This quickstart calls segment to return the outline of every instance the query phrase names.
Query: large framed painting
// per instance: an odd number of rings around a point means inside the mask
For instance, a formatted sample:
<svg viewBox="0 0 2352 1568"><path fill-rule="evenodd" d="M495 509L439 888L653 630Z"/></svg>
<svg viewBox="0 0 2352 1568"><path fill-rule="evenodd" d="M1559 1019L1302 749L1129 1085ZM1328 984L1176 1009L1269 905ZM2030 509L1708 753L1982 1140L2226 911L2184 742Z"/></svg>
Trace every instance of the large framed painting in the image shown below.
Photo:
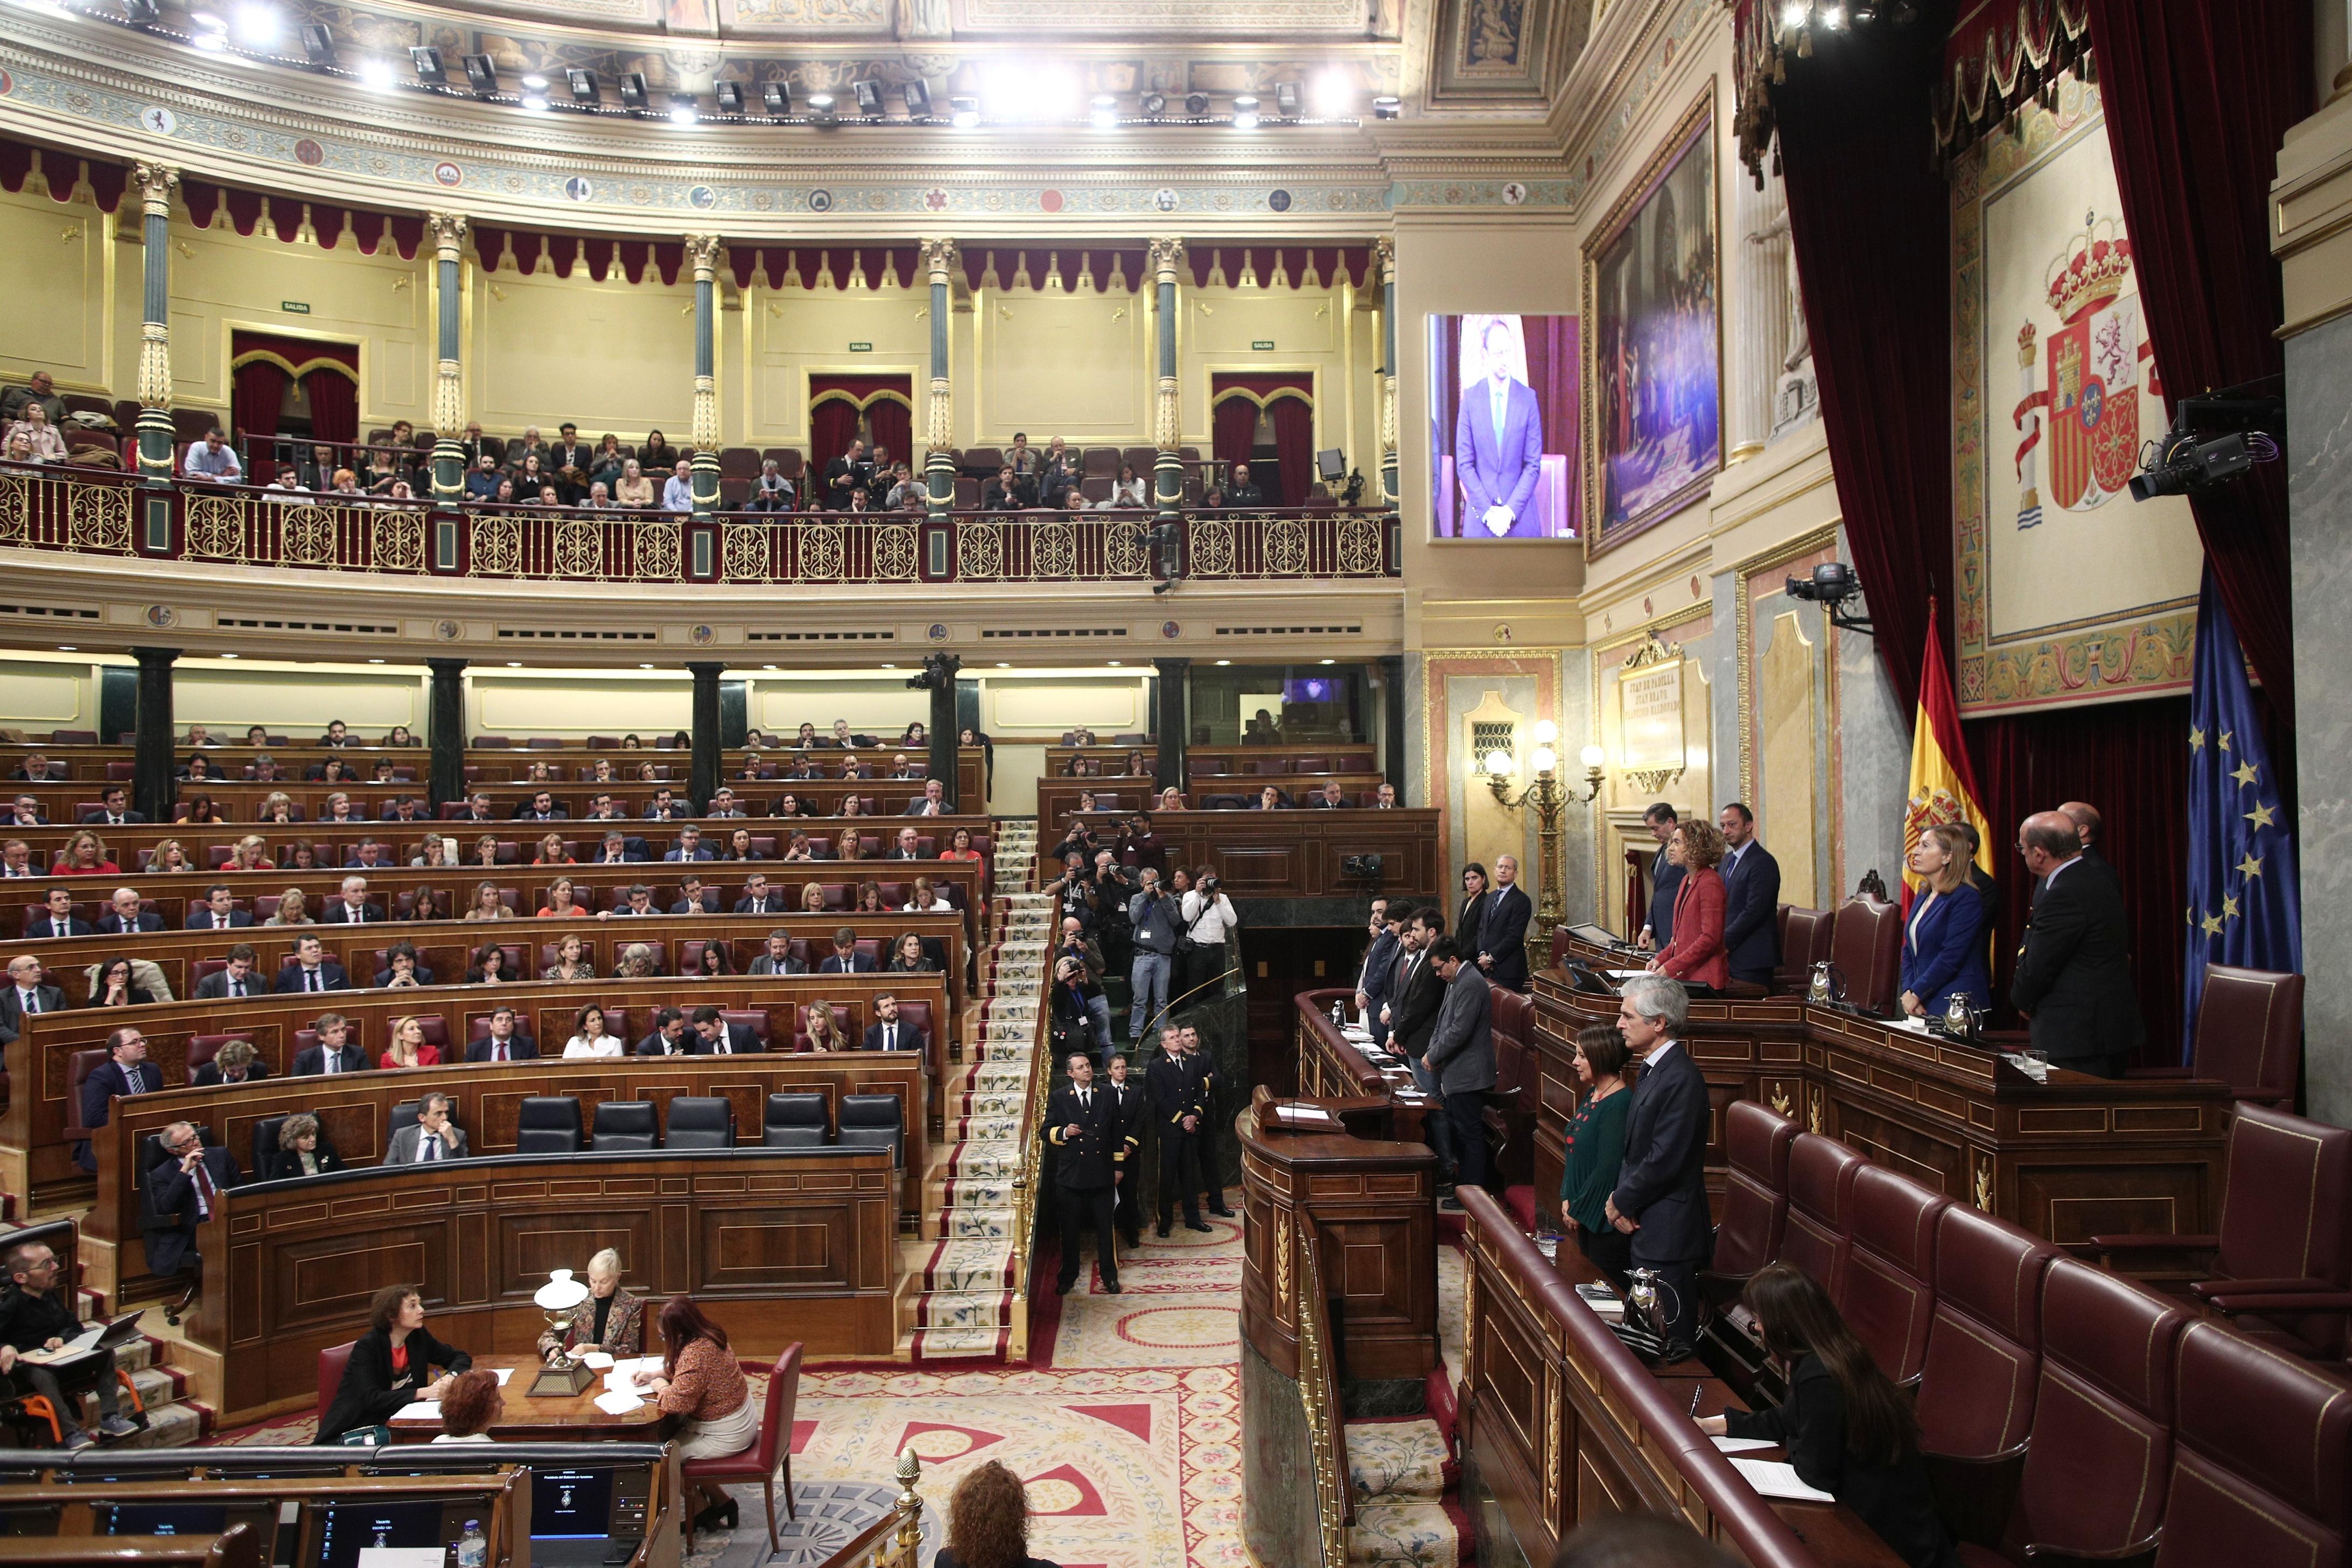
<svg viewBox="0 0 2352 1568"><path fill-rule="evenodd" d="M1982 714L2155 696L2189 687L2201 552L2189 504L2179 496L2136 502L2127 489L2145 444L2168 426L2164 389L2151 347L2097 89L2070 73L2058 80L2048 107L2035 100L1955 160L1952 179L1956 687L1963 713Z"/></svg>
<svg viewBox="0 0 2352 1568"><path fill-rule="evenodd" d="M1703 496L1721 465L1719 301L1714 100L1711 90L1696 104L1588 240L1584 255L1585 383L1594 390L1587 410L1587 507L1590 552L1598 552L1680 510Z"/></svg>

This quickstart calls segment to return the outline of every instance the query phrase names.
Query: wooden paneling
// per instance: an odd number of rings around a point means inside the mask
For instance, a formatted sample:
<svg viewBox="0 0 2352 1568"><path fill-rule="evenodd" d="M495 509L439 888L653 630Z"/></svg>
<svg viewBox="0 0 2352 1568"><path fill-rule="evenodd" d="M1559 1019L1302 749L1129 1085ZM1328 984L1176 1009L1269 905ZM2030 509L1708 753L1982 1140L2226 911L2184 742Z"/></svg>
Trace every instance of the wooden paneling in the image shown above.
<svg viewBox="0 0 2352 1568"><path fill-rule="evenodd" d="M1382 862L1380 888L1384 894L1435 897L1443 872L1438 837L1439 813L1431 810L1358 811L1276 811L1156 812L1151 825L1167 847L1170 866L1209 867L1220 876L1229 897L1242 898L1344 898L1360 901L1369 897L1365 879L1345 872L1342 862L1351 856L1378 856ZM1090 818L1100 845L1111 847L1122 821L1120 813ZM1058 841L1058 833L1047 832L1045 838Z"/></svg>

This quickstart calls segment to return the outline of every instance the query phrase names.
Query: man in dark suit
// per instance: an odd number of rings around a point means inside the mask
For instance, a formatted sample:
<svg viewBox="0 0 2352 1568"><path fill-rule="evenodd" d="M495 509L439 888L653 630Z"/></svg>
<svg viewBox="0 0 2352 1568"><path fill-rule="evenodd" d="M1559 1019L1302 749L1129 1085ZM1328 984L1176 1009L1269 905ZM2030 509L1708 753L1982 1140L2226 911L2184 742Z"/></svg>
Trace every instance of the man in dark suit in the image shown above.
<svg viewBox="0 0 2352 1568"><path fill-rule="evenodd" d="M1309 795L1305 804L1310 809L1334 810L1349 808L1351 804L1346 799L1341 785L1336 779L1328 780L1321 789Z"/></svg>
<svg viewBox="0 0 2352 1568"><path fill-rule="evenodd" d="M2018 843L2030 871L2040 879L2012 978L2011 1002L2029 1017L2032 1041L2055 1066L2105 1078L2119 1077L2136 1056L2145 1034L2130 969L2128 913L2114 873L2084 856L2075 824L2063 812L2043 812L2026 818Z"/></svg>
<svg viewBox="0 0 2352 1568"><path fill-rule="evenodd" d="M902 861L919 860L926 858L920 849L919 834L912 826L899 828L894 846L885 858Z"/></svg>
<svg viewBox="0 0 2352 1568"><path fill-rule="evenodd" d="M1528 891L1516 881L1519 864L1514 855L1498 855L1495 863L1495 879L1478 926L1476 966L1496 984L1524 994L1529 985L1525 936L1534 910Z"/></svg>
<svg viewBox="0 0 2352 1568"><path fill-rule="evenodd" d="M1097 1258L1106 1293L1120 1294L1116 1240L1117 1188L1133 1144L1120 1133L1115 1097L1095 1084L1093 1058L1082 1050L1068 1054L1069 1084L1052 1092L1040 1136L1055 1152L1055 1178L1060 1222L1061 1252L1056 1293L1069 1295L1077 1281L1086 1230L1090 1227L1096 1237Z"/></svg>
<svg viewBox="0 0 2352 1568"><path fill-rule="evenodd" d="M853 928L845 926L837 929L834 936L835 952L822 962L819 967L819 973L848 973L875 972L877 966L873 957L856 952L856 935Z"/></svg>
<svg viewBox="0 0 2352 1568"><path fill-rule="evenodd" d="M1440 937L1430 948L1429 962L1446 989L1423 1058L1436 1080L1457 1161L1456 1187L1486 1185L1486 1155L1484 1115L1486 1093L1496 1083L1495 1057L1491 1030L1492 985L1480 969L1467 962L1452 939Z"/></svg>
<svg viewBox="0 0 2352 1568"><path fill-rule="evenodd" d="M199 1000L237 999L264 994L270 988L254 973L258 959L256 951L249 943L239 942L228 949L226 968L204 976L196 984L194 997Z"/></svg>
<svg viewBox="0 0 2352 1568"><path fill-rule="evenodd" d="M1777 861L1756 838L1754 817L1745 804L1735 802L1723 806L1717 820L1726 843L1726 857L1718 868L1727 890L1723 943L1731 979L1769 987L1780 958L1778 911L1780 875Z"/></svg>
<svg viewBox="0 0 2352 1568"><path fill-rule="evenodd" d="M2086 864L2099 870L2110 879L2120 881L2116 869L2098 847L2103 834L2103 816L2095 806L2082 801L2067 801L2057 809L2073 823L2082 851L2082 858Z"/></svg>
<svg viewBox="0 0 2352 1568"><path fill-rule="evenodd" d="M186 919L185 930L224 930L247 928L254 924L250 912L234 908L234 891L228 884L216 884L206 890L205 900L191 910Z"/></svg>
<svg viewBox="0 0 2352 1568"><path fill-rule="evenodd" d="M82 1127L93 1130L104 1127L110 1119L111 1100L118 1097L159 1090L165 1086L160 1068L148 1060L148 1047L141 1031L135 1026L124 1026L108 1035L105 1045L109 1058L92 1068L81 1085ZM94 1174L98 1169L93 1146L85 1141L77 1147L74 1158L79 1168Z"/></svg>
<svg viewBox="0 0 2352 1568"><path fill-rule="evenodd" d="M493 1012L486 1037L468 1043L466 1054L467 1062L473 1063L529 1060L539 1057L539 1048L531 1037L520 1031L515 1012L511 1007L500 1006Z"/></svg>
<svg viewBox="0 0 2352 1568"><path fill-rule="evenodd" d="M273 994L316 993L351 989L343 966L324 958L322 943L318 936L306 934L299 938L294 962L281 969L272 987Z"/></svg>
<svg viewBox="0 0 2352 1568"><path fill-rule="evenodd" d="M1125 1244L1131 1248L1140 1245L1143 1219L1139 1195L1143 1156L1140 1139L1148 1121L1146 1098L1141 1082L1129 1080L1128 1058L1115 1052L1109 1055L1107 1079L1101 1087L1111 1099L1117 1141L1129 1155L1118 1173L1114 1224Z"/></svg>
<svg viewBox="0 0 2352 1568"><path fill-rule="evenodd" d="M1181 1190L1185 1227L1197 1232L1211 1231L1199 1213L1200 1170L1199 1131L1206 1113L1198 1083L1185 1063L1181 1027L1170 1023L1160 1029L1160 1050L1145 1069L1145 1089L1158 1152L1157 1234L1163 1238L1171 1234L1177 1196Z"/></svg>
<svg viewBox="0 0 2352 1568"><path fill-rule="evenodd" d="M416 1122L394 1131L382 1163L388 1165L403 1165L466 1158L469 1151L465 1132L450 1120L451 1103L446 1094L433 1090L421 1096Z"/></svg>
<svg viewBox="0 0 2352 1568"><path fill-rule="evenodd" d="M242 1172L227 1149L205 1146L193 1124L180 1121L165 1127L159 1135L164 1157L148 1170L153 1221L145 1231L145 1250L149 1272L168 1278L180 1274L194 1260L198 1224L217 1212L223 1193L241 1184Z"/></svg>
<svg viewBox="0 0 2352 1568"><path fill-rule="evenodd" d="M60 988L47 983L45 968L37 957L21 954L8 964L9 984L0 991L0 1045L13 1043L19 1037L25 1017L65 1011L68 1004Z"/></svg>
<svg viewBox="0 0 2352 1568"><path fill-rule="evenodd" d="M266 1063L260 1059L247 1040L233 1039L222 1045L215 1057L194 1068L189 1077L189 1087L208 1087L267 1080L270 1076Z"/></svg>
<svg viewBox="0 0 2352 1568"><path fill-rule="evenodd" d="M748 875L745 885L745 896L734 904L734 913L740 915L780 915L788 912L789 905L787 898L781 889L772 888L764 875L756 871Z"/></svg>
<svg viewBox="0 0 2352 1568"><path fill-rule="evenodd" d="M121 826L147 823L148 819L144 814L127 808L127 794L121 785L110 785L102 793L100 808L80 815L79 823L85 826Z"/></svg>
<svg viewBox="0 0 2352 1568"><path fill-rule="evenodd" d="M863 439L853 438L845 453L827 461L824 473L826 497L826 510L840 510L848 509L853 489L867 483L872 472L872 464L867 460Z"/></svg>
<svg viewBox="0 0 2352 1568"><path fill-rule="evenodd" d="M688 863L713 860L715 857L711 851L702 845L699 828L688 823L681 828L675 846L663 854L663 861L674 863Z"/></svg>
<svg viewBox="0 0 2352 1568"><path fill-rule="evenodd" d="M575 505L589 493L590 475L594 466L593 449L579 441L576 425L567 422L560 427L561 438L551 450L550 468L556 479L561 500L567 506Z"/></svg>
<svg viewBox="0 0 2352 1568"><path fill-rule="evenodd" d="M1232 1116L1220 1110L1213 1065L1202 1048L1197 1026L1187 1025L1181 1030L1184 1068L1192 1078L1202 1111L1201 1123L1196 1135L1201 1184L1207 1212L1221 1217L1236 1217L1223 1199L1219 1138L1220 1128L1230 1128Z"/></svg>
<svg viewBox="0 0 2352 1568"><path fill-rule="evenodd" d="M655 1016L655 1029L635 1045L635 1054L642 1056L676 1056L693 1054L694 1040L689 1037L683 1011L674 1006L664 1006Z"/></svg>
<svg viewBox="0 0 2352 1568"><path fill-rule="evenodd" d="M1651 891L1646 921L1635 937L1636 944L1644 950L1662 951L1672 943L1674 901L1685 868L1670 861L1666 846L1679 824L1678 813L1669 803L1658 802L1644 810L1643 823L1659 845L1651 865Z"/></svg>
<svg viewBox="0 0 2352 1568"><path fill-rule="evenodd" d="M1436 1080L1423 1058L1444 998L1444 985L1429 962L1427 950L1445 934L1443 910L1433 906L1418 910L1401 930L1400 951L1383 1017L1389 1028L1392 1050L1404 1057L1419 1089L1433 1098L1437 1092ZM1440 1183L1451 1184L1456 1164L1449 1127L1441 1116L1425 1117L1425 1131L1440 1161Z"/></svg>
<svg viewBox="0 0 2352 1568"><path fill-rule="evenodd" d="M763 952L751 962L747 973L757 976L800 974L807 973L805 963L791 953L789 931L780 928L768 932Z"/></svg>
<svg viewBox="0 0 2352 1568"><path fill-rule="evenodd" d="M1631 1236L1632 1260L1660 1277L1665 1361L1682 1360L1696 1342L1696 1271L1712 1253L1712 1231L1705 1178L1706 1146L1710 1122L1709 1099L1702 1073L1678 1038L1687 1018L1688 994L1680 983L1664 975L1641 975L1626 981L1622 991L1619 1026L1631 1053L1643 1064L1630 1109L1618 1183L1605 1207L1616 1229Z"/></svg>
<svg viewBox="0 0 2352 1568"><path fill-rule="evenodd" d="M364 1049L349 1040L349 1025L341 1014L329 1013L320 1015L313 1026L320 1042L297 1053L292 1076L321 1076L367 1070L369 1065Z"/></svg>
<svg viewBox="0 0 2352 1568"><path fill-rule="evenodd" d="M48 821L37 798L28 795L16 796L10 808L8 821L11 826L47 826Z"/></svg>
<svg viewBox="0 0 2352 1568"><path fill-rule="evenodd" d="M529 801L518 805L512 816L512 820L544 821L568 820L568 809L558 805L549 791L540 789Z"/></svg>
<svg viewBox="0 0 2352 1568"><path fill-rule="evenodd" d="M690 1017L695 1037L694 1054L706 1055L759 1054L763 1048L749 1026L727 1022L717 1006L706 1005L696 1008Z"/></svg>
<svg viewBox="0 0 2352 1568"><path fill-rule="evenodd" d="M1375 897L1371 901L1369 927L1371 938L1360 970L1353 1001L1357 1012L1363 1019L1376 1046L1383 1042L1387 1031L1378 1019L1394 973L1398 942L1393 910L1411 911L1402 901Z"/></svg>
<svg viewBox="0 0 2352 1568"><path fill-rule="evenodd" d="M385 918L383 907L369 902L367 896L367 881L363 876L351 875L342 879L338 895L326 900L320 918L322 923L382 923Z"/></svg>
<svg viewBox="0 0 2352 1568"><path fill-rule="evenodd" d="M625 864L644 861L646 858L642 851L632 853L627 837L617 830L606 832L592 864Z"/></svg>
<svg viewBox="0 0 2352 1568"><path fill-rule="evenodd" d="M92 935L92 929L88 921L72 913L72 892L61 887L47 891L46 914L26 916L26 938L59 938Z"/></svg>
<svg viewBox="0 0 2352 1568"><path fill-rule="evenodd" d="M901 1017L895 995L885 993L874 998L877 1021L865 1030L863 1047L869 1051L922 1051L926 1044L921 1030Z"/></svg>
<svg viewBox="0 0 2352 1568"><path fill-rule="evenodd" d="M126 935L157 931L163 926L160 913L142 910L141 895L134 889L121 887L111 894L109 911L101 916L97 923L99 933Z"/></svg>

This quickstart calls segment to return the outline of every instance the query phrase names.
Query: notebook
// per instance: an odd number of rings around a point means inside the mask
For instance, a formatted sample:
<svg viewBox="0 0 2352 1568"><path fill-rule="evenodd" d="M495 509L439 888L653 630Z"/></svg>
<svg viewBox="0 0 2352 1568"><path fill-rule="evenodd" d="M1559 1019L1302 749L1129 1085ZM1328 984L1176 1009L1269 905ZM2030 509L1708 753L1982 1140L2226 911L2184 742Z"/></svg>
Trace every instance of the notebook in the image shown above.
<svg viewBox="0 0 2352 1568"><path fill-rule="evenodd" d="M1792 1465L1785 1462L1733 1458L1730 1462L1760 1495L1771 1498L1822 1502L1834 1502L1832 1495L1809 1486L1800 1479Z"/></svg>

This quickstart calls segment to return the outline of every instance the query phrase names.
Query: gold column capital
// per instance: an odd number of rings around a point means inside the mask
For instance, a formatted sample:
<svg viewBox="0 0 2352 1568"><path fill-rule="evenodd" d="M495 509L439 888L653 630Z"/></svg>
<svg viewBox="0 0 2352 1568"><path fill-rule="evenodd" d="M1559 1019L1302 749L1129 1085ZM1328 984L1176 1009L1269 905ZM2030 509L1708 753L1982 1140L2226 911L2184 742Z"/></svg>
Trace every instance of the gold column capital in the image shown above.
<svg viewBox="0 0 2352 1568"><path fill-rule="evenodd" d="M1395 241L1393 236L1381 236L1374 239L1371 247L1373 261L1383 282L1393 281L1395 266Z"/></svg>
<svg viewBox="0 0 2352 1568"><path fill-rule="evenodd" d="M457 261L469 231L469 219L464 215L442 213L426 214L426 223L435 243L437 259L453 262Z"/></svg>
<svg viewBox="0 0 2352 1568"><path fill-rule="evenodd" d="M1148 246L1148 260L1154 275L1155 284L1175 284L1178 280L1178 272L1186 256L1185 242L1180 237L1162 237L1150 240Z"/></svg>
<svg viewBox="0 0 2352 1568"><path fill-rule="evenodd" d="M934 286L950 283L960 258L958 243L950 238L932 238L920 241L920 252L929 284Z"/></svg>
<svg viewBox="0 0 2352 1568"><path fill-rule="evenodd" d="M181 180L178 171L163 164L143 161L133 163L132 177L141 193L143 212L149 216L167 216L171 195Z"/></svg>
<svg viewBox="0 0 2352 1568"><path fill-rule="evenodd" d="M687 255L692 265L694 279L698 284L715 281L721 240L717 235L688 235L683 237Z"/></svg>

